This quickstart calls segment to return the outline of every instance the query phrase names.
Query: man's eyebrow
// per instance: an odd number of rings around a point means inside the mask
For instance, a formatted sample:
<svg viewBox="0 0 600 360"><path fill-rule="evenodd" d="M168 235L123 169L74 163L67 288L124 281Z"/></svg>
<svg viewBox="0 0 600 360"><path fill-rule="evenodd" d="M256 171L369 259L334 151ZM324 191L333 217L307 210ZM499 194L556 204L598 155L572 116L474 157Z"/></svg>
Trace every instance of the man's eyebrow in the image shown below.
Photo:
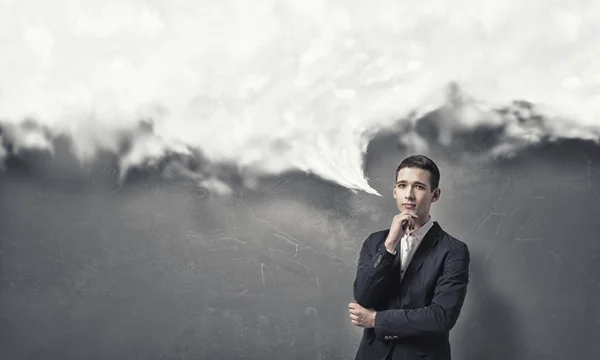
<svg viewBox="0 0 600 360"><path fill-rule="evenodd" d="M422 182L418 181L415 181L414 184L426 186L426 184ZM396 184L404 183L408 183L407 182L406 180L399 180L401 181L397 181Z"/></svg>

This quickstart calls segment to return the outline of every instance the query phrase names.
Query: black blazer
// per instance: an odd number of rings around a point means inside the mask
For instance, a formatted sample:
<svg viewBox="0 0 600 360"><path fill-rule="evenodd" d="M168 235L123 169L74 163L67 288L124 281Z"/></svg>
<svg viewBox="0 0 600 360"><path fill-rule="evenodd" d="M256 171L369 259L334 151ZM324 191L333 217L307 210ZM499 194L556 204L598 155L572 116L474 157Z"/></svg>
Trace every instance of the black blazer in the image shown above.
<svg viewBox="0 0 600 360"><path fill-rule="evenodd" d="M356 277L353 287L355 301L363 307L377 311L374 328L364 329L363 335L355 360L382 360L387 358L407 360L420 359L451 360L449 333L457 321L465 299L469 277L470 255L467 245L444 231L436 221L424 237L408 267L402 283L400 283L400 254L393 255L386 250L384 245L389 229L370 234L364 242L359 257Z"/></svg>

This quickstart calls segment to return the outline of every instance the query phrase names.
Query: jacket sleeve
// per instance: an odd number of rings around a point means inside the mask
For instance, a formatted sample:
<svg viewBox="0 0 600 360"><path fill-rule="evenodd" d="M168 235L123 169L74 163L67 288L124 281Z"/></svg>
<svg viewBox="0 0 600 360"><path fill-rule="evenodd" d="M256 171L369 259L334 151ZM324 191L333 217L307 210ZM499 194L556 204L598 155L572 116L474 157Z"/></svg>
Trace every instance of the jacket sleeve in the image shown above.
<svg viewBox="0 0 600 360"><path fill-rule="evenodd" d="M431 305L415 309L399 309L380 311L376 312L374 329L376 337L381 338L388 336L395 338L411 336L417 336L432 335L449 332L454 326L460 314L466 295L469 278L470 254L466 243L449 252L445 260L442 273L436 284Z"/></svg>
<svg viewBox="0 0 600 360"><path fill-rule="evenodd" d="M364 242L360 252L358 263L356 277L353 286L353 292L355 301L362 306L368 309L374 308L377 301L387 283L387 279L394 262L395 255L387 251L383 242L377 244L377 239L371 234Z"/></svg>

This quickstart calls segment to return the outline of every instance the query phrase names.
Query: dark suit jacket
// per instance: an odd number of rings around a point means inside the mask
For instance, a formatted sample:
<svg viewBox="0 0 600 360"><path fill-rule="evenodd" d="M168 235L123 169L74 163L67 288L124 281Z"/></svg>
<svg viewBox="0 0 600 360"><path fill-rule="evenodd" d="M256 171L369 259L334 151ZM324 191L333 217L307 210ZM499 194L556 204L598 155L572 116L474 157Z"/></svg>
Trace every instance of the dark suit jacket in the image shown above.
<svg viewBox="0 0 600 360"><path fill-rule="evenodd" d="M405 360L420 359L451 360L449 333L457 321L465 299L469 277L470 254L467 245L444 231L436 221L433 226L426 234L410 262L403 279L400 283L400 254L394 255L388 252L384 245L389 229L370 234L364 243L360 252L356 277L353 288L355 301L363 307L377 311L374 328L364 329L363 337L356 355L356 360L384 360L389 354L389 359L400 359Z"/></svg>

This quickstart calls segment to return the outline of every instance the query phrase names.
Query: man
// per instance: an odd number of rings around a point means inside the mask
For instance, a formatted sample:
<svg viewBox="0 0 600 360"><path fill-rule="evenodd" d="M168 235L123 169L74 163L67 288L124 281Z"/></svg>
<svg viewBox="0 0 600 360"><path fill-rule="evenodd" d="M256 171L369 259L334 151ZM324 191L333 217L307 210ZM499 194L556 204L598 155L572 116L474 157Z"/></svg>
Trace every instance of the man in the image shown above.
<svg viewBox="0 0 600 360"><path fill-rule="evenodd" d="M403 160L396 170L396 182L393 187L393 196L401 213L394 217L389 229L370 234L364 242L359 257L356 278L353 285L355 302L349 304L350 319L354 325L364 328L363 336L356 355L356 360L413 359L451 360L449 333L458 319L466 295L469 276L470 254L467 245L445 232L430 216L431 205L440 199L441 191L439 187L440 174L436 164L424 155L414 155Z"/></svg>

